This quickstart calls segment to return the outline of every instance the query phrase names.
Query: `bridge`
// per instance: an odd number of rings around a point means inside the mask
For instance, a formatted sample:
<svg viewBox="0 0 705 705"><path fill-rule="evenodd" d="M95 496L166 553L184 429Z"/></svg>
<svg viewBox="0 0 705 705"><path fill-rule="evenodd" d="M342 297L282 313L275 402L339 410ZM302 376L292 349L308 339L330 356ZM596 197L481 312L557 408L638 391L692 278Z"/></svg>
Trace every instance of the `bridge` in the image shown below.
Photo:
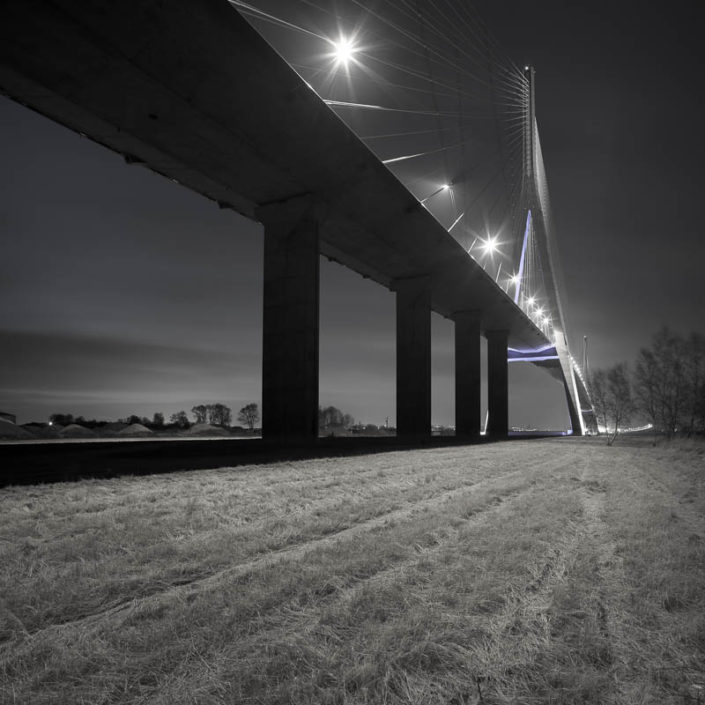
<svg viewBox="0 0 705 705"><path fill-rule="evenodd" d="M317 36L314 31L248 3L220 0L118 3L102 0L7 0L0 11L0 86L4 94L124 156L125 162L144 166L264 225L263 393L262 397L263 437L270 439L313 439L318 433L318 358L319 258L322 254L396 292L397 378L397 432L408 438L428 436L431 426L431 311L455 321L456 435L471 438L482 432L480 338L487 338L488 434L501 438L508 433L508 363L526 361L544 367L564 384L573 433L583 434L592 412L587 387L568 347L555 240L535 114L534 72L530 66L514 73L509 83L499 67L490 78L496 100L487 104L499 123L509 85L519 106L521 139L522 168L511 175L504 164L502 178L513 181L507 208L513 261L511 278L484 266L476 256L480 247L491 254L496 243L489 234L476 236L471 244L456 236L475 211L469 206L446 226L432 210L433 200L460 189L471 178L458 174L420 198L393 169L424 155L412 153L383 159L335 113L357 109L375 113L385 106L323 97L255 28L257 21ZM433 88L434 110L422 111L440 122L452 114L437 105L443 91ZM381 18L387 29L401 31L390 18ZM425 43L427 64L436 61Z"/></svg>

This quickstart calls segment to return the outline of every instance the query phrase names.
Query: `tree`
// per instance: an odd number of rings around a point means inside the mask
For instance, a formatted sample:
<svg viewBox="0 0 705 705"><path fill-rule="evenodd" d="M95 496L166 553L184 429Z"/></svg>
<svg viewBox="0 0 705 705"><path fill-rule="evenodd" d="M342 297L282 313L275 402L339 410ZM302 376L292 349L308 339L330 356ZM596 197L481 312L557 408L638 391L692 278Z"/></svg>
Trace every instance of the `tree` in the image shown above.
<svg viewBox="0 0 705 705"><path fill-rule="evenodd" d="M153 414L152 425L153 427L160 428L164 426L164 416L161 412L157 412Z"/></svg>
<svg viewBox="0 0 705 705"><path fill-rule="evenodd" d="M344 415L339 409L333 406L329 406L324 408L319 407L319 428L325 429L332 428L339 428L343 426L344 422Z"/></svg>
<svg viewBox="0 0 705 705"><path fill-rule="evenodd" d="M232 413L230 408L220 403L207 405L209 420L210 424L218 426L229 426L232 418Z"/></svg>
<svg viewBox="0 0 705 705"><path fill-rule="evenodd" d="M608 446L612 444L619 433L621 425L628 421L634 410L629 371L626 363L619 363L607 371L607 387L608 413L612 420L614 428L612 440L608 442Z"/></svg>
<svg viewBox="0 0 705 705"><path fill-rule="evenodd" d="M50 422L54 425L67 426L74 423L74 416L71 414L51 414L49 418Z"/></svg>
<svg viewBox="0 0 705 705"><path fill-rule="evenodd" d="M191 411L195 417L195 423L200 424L207 423L208 409L209 408L205 405L202 404L192 407Z"/></svg>
<svg viewBox="0 0 705 705"><path fill-rule="evenodd" d="M704 379L705 375L705 339L694 333L687 339L670 331L667 327L663 327L653 337L651 347L641 349L637 358L634 376L635 399L639 410L649 418L655 428L671 437L679 432L691 434L705 428L705 418L703 410L705 395Z"/></svg>
<svg viewBox="0 0 705 705"><path fill-rule="evenodd" d="M661 422L661 393L660 388L662 384L660 379L661 373L656 357L651 350L643 348L638 355L634 373L634 394L636 406L651 422L654 428L660 428Z"/></svg>
<svg viewBox="0 0 705 705"><path fill-rule="evenodd" d="M189 427L189 423L186 411L182 410L178 412L173 414L172 414L170 418L170 422L178 427L183 429Z"/></svg>
<svg viewBox="0 0 705 705"><path fill-rule="evenodd" d="M252 431L260 418L258 406L256 403L249 403L238 411L238 420L243 426L247 426Z"/></svg>
<svg viewBox="0 0 705 705"><path fill-rule="evenodd" d="M612 445L618 436L620 429L632 414L634 409L629 372L627 363L620 363L606 370L598 370L592 375L590 389L598 426L604 428L607 438L607 444Z"/></svg>

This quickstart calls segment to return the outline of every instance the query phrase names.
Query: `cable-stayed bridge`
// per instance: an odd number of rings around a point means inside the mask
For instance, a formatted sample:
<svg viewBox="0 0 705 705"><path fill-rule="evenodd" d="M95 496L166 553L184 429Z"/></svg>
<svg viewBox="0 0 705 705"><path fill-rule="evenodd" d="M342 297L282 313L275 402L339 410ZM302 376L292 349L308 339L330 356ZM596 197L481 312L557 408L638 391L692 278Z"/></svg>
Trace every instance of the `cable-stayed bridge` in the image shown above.
<svg viewBox="0 0 705 705"><path fill-rule="evenodd" d="M397 429L403 436L427 436L431 425L431 310L455 321L457 434L472 436L480 433L480 335L488 340L488 433L501 436L508 431L508 361L527 360L547 368L565 384L573 432L582 434L590 405L584 381L570 354L560 293L563 289L536 119L533 69L514 66L467 4L441 0L422 5L400 0L379 5L356 0L331 4L310 0L247 3L223 0L117 3L100 0L8 0L0 11L0 84L5 94L123 155L128 163L143 165L261 223L265 231L263 341L263 433L269 438L308 438L317 435L319 253L325 255L397 292Z"/></svg>

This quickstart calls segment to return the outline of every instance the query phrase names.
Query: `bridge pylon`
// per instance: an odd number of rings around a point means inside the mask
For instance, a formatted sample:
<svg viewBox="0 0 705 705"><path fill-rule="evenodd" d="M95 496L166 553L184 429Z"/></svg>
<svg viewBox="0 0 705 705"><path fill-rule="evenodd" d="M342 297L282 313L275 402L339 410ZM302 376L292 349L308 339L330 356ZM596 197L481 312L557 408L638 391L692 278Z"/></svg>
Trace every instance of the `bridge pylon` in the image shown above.
<svg viewBox="0 0 705 705"><path fill-rule="evenodd" d="M562 282L556 244L553 231L548 191L536 119L535 68L527 65L524 71L528 86L524 130L524 175L521 222L526 224L521 250L520 273L525 270L525 258L528 238L533 237L532 245L540 264L535 276L540 279L541 297L553 323L549 336L555 349L555 358L558 364L552 370L564 385L573 435L585 435L586 425L583 414L591 411L591 404L587 387L581 375L576 375L576 364L570 352L563 308L560 293Z"/></svg>

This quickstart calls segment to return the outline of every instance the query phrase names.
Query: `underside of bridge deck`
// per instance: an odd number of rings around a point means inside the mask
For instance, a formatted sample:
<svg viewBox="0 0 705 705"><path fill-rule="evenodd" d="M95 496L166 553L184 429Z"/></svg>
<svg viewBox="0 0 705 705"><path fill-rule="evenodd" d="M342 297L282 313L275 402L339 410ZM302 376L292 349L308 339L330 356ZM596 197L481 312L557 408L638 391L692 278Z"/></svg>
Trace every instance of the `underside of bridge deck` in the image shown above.
<svg viewBox="0 0 705 705"><path fill-rule="evenodd" d="M6 0L0 8L0 86L5 94L125 156L127 162L141 164L217 202L265 225L265 269L263 411L265 432L277 437L314 435L318 390L318 253L322 253L397 292L399 308L398 402L400 431L413 433L430 431L430 344L428 314L433 310L456 321L458 337L458 429L469 436L479 431L479 333L502 330L506 364L506 342L529 349L547 344L546 337L505 292L245 20L224 0L117 3L112 0ZM490 421L494 433L506 431L506 375L491 373L495 419ZM424 277L424 294L414 298L400 282ZM455 312L474 310L472 322Z"/></svg>

